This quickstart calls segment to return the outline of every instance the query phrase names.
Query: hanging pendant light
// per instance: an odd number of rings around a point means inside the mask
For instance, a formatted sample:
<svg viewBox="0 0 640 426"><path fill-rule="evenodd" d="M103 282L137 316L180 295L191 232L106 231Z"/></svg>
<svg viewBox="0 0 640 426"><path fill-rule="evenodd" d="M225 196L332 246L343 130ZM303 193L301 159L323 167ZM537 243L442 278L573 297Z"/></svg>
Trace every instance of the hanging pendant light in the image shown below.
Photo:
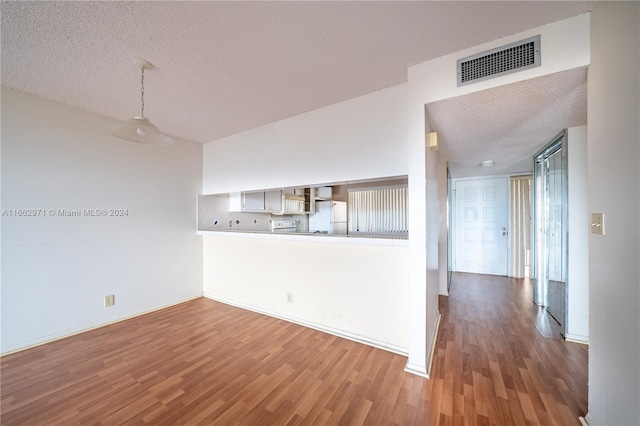
<svg viewBox="0 0 640 426"><path fill-rule="evenodd" d="M144 77L145 69L150 70L154 66L149 62L140 58L134 58L133 61L141 70L141 114L119 124L106 125L104 129L107 133L122 139L138 143L162 145L173 144L172 138L162 132L144 116Z"/></svg>

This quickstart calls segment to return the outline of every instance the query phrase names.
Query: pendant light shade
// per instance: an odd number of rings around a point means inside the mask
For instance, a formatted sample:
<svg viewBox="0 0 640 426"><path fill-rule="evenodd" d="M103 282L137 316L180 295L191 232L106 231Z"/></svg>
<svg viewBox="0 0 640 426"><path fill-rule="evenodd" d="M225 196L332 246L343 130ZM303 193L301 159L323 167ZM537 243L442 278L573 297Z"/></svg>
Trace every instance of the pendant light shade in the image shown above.
<svg viewBox="0 0 640 426"><path fill-rule="evenodd" d="M145 117L139 116L135 116L135 117L119 124L113 124L105 127L105 132L122 139L139 143L149 144L168 145L174 142L170 137L163 133Z"/></svg>
<svg viewBox="0 0 640 426"><path fill-rule="evenodd" d="M103 128L109 134L128 141L145 144L168 145L174 142L171 137L162 132L144 116L144 75L145 69L152 69L153 65L144 59L134 58L133 62L141 69L141 113L140 115L121 123L108 125Z"/></svg>

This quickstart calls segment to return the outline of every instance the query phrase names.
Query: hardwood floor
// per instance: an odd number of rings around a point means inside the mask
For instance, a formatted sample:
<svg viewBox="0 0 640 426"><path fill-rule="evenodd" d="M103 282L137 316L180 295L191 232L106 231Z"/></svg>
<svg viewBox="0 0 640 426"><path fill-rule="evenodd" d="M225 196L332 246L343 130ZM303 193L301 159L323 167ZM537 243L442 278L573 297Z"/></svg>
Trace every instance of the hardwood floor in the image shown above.
<svg viewBox="0 0 640 426"><path fill-rule="evenodd" d="M531 424L564 425L579 424L577 417L587 413L587 390L588 346L564 341L561 337L559 325L542 309L532 304L531 281L513 278L455 273L449 298L440 297L440 311L442 316L432 373L433 381L444 389L440 406L440 420L448 424L509 424L522 425Z"/></svg>
<svg viewBox="0 0 640 426"><path fill-rule="evenodd" d="M403 372L407 358L310 329L202 298L1 358L1 425L104 424L241 424L245 425L324 424L364 425L509 424L579 424L577 418L587 411L587 347L554 338L545 338L535 329L539 310L532 305L524 281L456 273L450 297L440 297L441 323L430 380Z"/></svg>

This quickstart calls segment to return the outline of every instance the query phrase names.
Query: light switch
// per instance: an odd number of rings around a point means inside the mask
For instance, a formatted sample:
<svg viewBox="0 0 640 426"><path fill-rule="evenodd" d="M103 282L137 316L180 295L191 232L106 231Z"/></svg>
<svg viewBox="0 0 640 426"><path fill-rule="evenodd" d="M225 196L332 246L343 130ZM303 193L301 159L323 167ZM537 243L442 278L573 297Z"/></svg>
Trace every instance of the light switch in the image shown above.
<svg viewBox="0 0 640 426"><path fill-rule="evenodd" d="M605 217L604 213L592 213L591 220L591 233L594 234L605 235Z"/></svg>

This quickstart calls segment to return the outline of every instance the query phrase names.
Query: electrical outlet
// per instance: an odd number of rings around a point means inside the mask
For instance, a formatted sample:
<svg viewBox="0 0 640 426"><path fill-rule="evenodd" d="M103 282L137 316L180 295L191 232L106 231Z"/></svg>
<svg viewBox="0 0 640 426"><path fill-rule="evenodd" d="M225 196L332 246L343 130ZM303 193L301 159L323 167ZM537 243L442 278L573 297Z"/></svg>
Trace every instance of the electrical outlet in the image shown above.
<svg viewBox="0 0 640 426"><path fill-rule="evenodd" d="M287 303L293 303L293 296L292 292L288 292L287 291L286 296Z"/></svg>
<svg viewBox="0 0 640 426"><path fill-rule="evenodd" d="M104 297L104 305L105 307L109 307L115 305L115 295L108 295Z"/></svg>

